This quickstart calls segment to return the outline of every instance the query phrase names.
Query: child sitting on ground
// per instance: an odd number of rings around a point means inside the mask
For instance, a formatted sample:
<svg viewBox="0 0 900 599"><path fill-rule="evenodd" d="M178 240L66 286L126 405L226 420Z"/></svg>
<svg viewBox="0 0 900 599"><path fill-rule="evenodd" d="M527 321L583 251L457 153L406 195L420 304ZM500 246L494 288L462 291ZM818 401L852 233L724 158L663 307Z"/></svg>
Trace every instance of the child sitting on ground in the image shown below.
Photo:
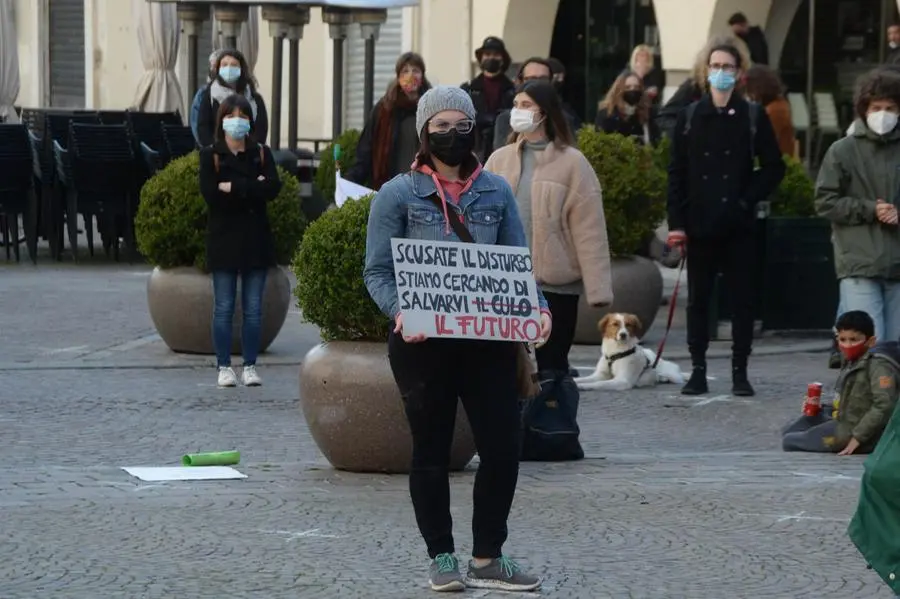
<svg viewBox="0 0 900 599"><path fill-rule="evenodd" d="M900 345L895 341L876 344L873 319L864 311L849 311L840 316L836 325L838 345L844 361L835 386L834 413L829 415L824 408L817 416L804 416L783 429L783 450L788 451L801 451L835 453L842 456L857 453L871 453L886 427L898 398L898 376L900 372Z"/></svg>

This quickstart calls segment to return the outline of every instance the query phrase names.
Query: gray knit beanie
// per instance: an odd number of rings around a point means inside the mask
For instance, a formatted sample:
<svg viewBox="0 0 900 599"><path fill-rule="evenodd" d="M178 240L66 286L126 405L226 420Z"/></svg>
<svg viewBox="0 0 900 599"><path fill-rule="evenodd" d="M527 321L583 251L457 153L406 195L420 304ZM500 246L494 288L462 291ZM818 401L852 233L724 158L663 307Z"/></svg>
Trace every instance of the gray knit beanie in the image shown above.
<svg viewBox="0 0 900 599"><path fill-rule="evenodd" d="M416 128L420 139L422 138L423 130L431 118L436 114L445 110L456 110L462 112L472 120L476 120L476 112L472 101L468 93L458 87L444 86L435 86L422 95L418 101L416 117Z"/></svg>

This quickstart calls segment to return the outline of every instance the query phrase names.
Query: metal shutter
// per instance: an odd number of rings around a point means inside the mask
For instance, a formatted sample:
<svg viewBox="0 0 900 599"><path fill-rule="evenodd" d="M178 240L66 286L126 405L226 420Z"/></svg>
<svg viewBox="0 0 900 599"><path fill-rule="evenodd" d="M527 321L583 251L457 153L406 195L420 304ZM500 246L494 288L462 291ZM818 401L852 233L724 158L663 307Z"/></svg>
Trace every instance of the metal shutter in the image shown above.
<svg viewBox="0 0 900 599"><path fill-rule="evenodd" d="M49 0L49 36L50 105L54 107L71 108L83 108L85 104L85 21L84 0Z"/></svg>
<svg viewBox="0 0 900 599"><path fill-rule="evenodd" d="M364 96L365 43L360 34L360 28L358 24L350 26L350 33L346 43L345 52L344 101L344 131L353 128L362 129L365 118L363 105ZM387 21L382 25L376 44L375 58L374 97L375 103L384 95L387 85L395 76L394 68L397 59L402 52L403 26L403 8L390 8L388 12Z"/></svg>

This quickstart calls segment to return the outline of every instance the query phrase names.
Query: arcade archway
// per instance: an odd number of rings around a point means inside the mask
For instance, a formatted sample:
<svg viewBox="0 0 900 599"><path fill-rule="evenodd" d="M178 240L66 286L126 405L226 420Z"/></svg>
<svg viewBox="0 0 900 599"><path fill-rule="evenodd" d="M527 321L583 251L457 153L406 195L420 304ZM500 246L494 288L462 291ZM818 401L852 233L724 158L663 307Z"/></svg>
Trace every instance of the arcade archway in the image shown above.
<svg viewBox="0 0 900 599"><path fill-rule="evenodd" d="M550 48L550 55L562 61L567 67L567 82L563 94L566 99L585 121L592 121L595 116L598 103L616 77L627 65L631 52L635 45L643 43L654 47L657 65L661 59L659 35L653 3L648 0L627 0L620 2L610 2L606 0L559 0Z"/></svg>

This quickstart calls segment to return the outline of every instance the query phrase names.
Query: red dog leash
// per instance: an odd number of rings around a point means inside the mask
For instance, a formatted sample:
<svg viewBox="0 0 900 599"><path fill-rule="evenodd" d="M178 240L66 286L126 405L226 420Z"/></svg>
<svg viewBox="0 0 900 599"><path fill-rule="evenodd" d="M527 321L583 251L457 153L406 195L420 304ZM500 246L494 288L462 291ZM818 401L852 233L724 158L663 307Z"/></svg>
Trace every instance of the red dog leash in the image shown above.
<svg viewBox="0 0 900 599"><path fill-rule="evenodd" d="M669 309L667 323L665 332L660 342L656 353L656 357L651 367L655 369L661 359L672 324L681 280L681 276L685 266L686 260L686 252L681 258L678 270L678 275L669 304Z"/></svg>

